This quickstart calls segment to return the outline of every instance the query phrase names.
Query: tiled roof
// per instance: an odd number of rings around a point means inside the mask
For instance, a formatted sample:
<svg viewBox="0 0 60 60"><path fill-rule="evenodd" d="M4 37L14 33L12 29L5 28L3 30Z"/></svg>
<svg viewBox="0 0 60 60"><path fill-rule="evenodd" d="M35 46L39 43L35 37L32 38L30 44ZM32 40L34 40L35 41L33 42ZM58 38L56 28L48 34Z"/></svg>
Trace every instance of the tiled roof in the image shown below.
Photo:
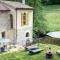
<svg viewBox="0 0 60 60"><path fill-rule="evenodd" d="M4 3L10 6L11 7L15 8L16 9L33 9L33 8L25 4L20 3L20 2L8 1L1 1Z"/></svg>
<svg viewBox="0 0 60 60"><path fill-rule="evenodd" d="M5 6L5 5L0 2L0 11L5 10L3 11L8 10L9 12L9 8Z"/></svg>

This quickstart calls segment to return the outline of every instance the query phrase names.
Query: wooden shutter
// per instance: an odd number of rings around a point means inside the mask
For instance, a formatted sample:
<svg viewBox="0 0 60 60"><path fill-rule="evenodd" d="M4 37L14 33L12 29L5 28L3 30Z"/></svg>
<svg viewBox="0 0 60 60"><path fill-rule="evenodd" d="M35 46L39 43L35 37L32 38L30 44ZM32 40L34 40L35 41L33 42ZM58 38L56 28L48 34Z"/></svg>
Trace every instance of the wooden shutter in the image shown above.
<svg viewBox="0 0 60 60"><path fill-rule="evenodd" d="M26 22L27 26L29 23L29 14L27 12L26 16L27 14L26 19L27 17Z"/></svg>

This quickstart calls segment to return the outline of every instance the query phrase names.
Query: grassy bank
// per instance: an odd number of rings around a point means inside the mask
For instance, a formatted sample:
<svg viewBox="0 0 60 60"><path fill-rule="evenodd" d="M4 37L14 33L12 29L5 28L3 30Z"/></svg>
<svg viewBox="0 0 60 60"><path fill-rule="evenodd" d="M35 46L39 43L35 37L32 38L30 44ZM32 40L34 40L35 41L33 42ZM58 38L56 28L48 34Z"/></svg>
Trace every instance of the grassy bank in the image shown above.
<svg viewBox="0 0 60 60"><path fill-rule="evenodd" d="M1 55L0 56L0 60L46 60L45 54L50 46L52 49L53 54L54 58L53 56L52 60L60 60L60 58L56 53L57 50L60 50L60 46L52 45L47 45L41 44L40 43L39 48L41 48L45 51L42 51L41 53L33 55L29 55L27 51L24 51L12 53Z"/></svg>

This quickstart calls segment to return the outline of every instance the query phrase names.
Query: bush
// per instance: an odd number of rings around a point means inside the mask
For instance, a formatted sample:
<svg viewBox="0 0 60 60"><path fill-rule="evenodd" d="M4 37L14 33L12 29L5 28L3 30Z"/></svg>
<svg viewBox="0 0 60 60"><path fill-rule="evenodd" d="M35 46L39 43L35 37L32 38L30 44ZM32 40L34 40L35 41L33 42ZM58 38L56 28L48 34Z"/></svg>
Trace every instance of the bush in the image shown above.
<svg viewBox="0 0 60 60"><path fill-rule="evenodd" d="M60 39L58 38L46 37L48 38L44 37L46 38L42 38L40 41L41 43L48 44L53 44L60 45Z"/></svg>

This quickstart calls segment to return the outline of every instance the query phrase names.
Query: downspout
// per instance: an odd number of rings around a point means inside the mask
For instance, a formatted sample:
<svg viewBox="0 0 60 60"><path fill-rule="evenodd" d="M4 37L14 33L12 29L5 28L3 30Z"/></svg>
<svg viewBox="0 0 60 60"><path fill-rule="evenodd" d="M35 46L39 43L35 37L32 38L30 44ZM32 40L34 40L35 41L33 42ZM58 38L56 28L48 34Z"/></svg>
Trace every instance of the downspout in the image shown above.
<svg viewBox="0 0 60 60"><path fill-rule="evenodd" d="M17 8L16 10L16 45L17 43Z"/></svg>

